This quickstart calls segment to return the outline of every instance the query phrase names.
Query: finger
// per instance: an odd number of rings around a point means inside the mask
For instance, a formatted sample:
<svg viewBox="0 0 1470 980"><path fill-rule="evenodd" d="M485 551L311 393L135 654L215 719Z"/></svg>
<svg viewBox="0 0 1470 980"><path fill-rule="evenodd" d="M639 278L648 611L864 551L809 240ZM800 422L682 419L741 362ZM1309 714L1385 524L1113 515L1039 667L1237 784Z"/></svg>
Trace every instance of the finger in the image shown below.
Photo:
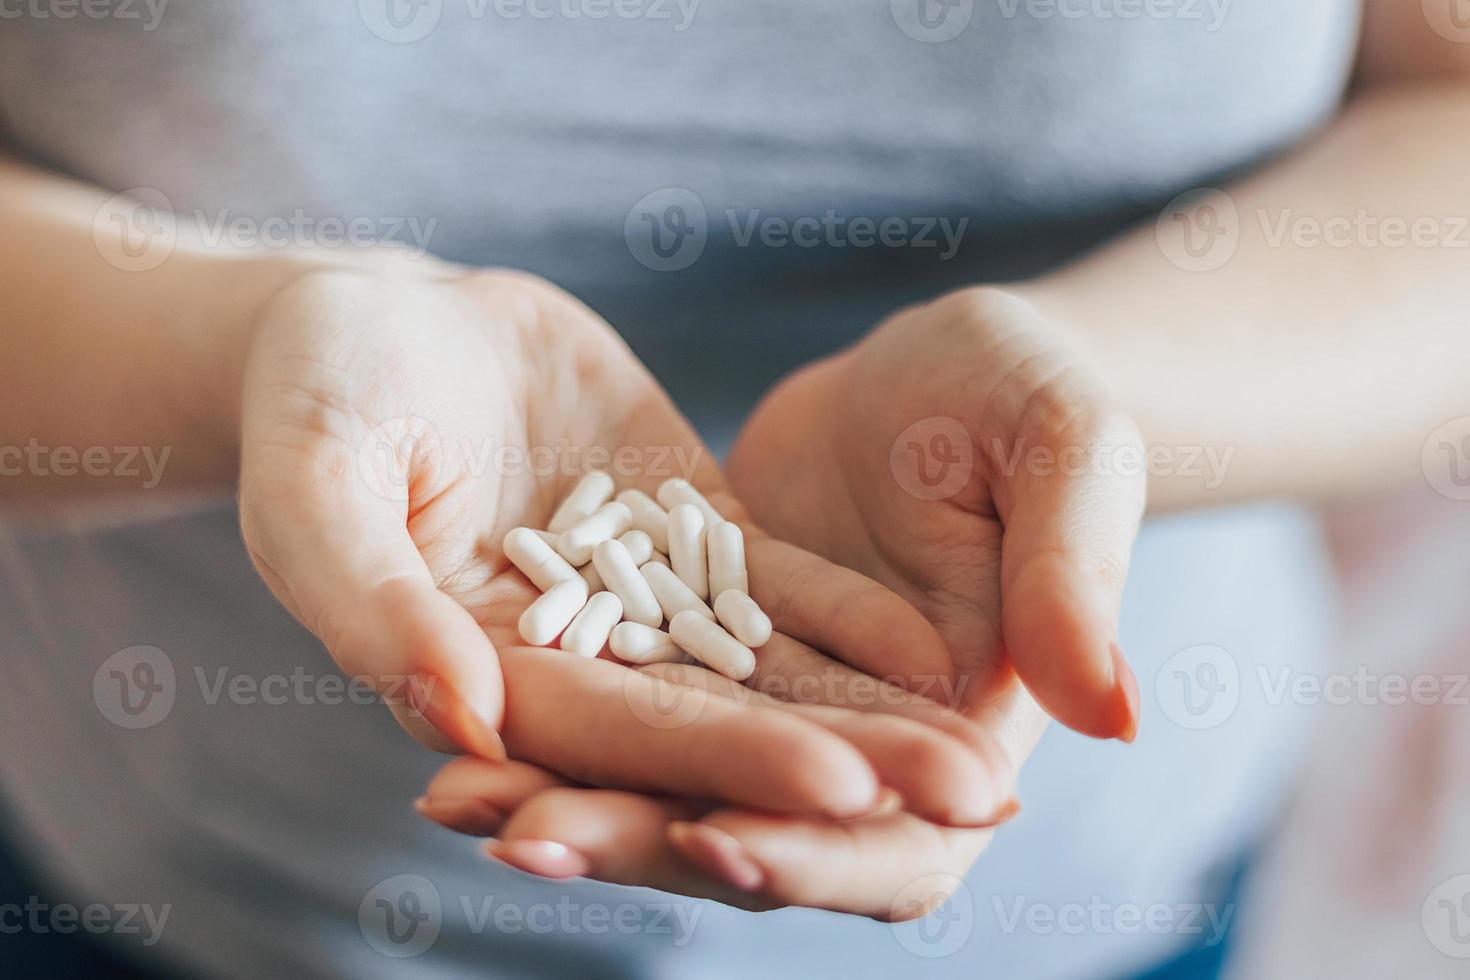
<svg viewBox="0 0 1470 980"><path fill-rule="evenodd" d="M456 747L489 758L505 758L497 728L503 712L503 689L495 648L471 615L438 589L407 528L407 506L376 491L362 476L344 440L323 438L298 446L247 421L241 480L242 531L253 559L270 587L298 620L320 638L342 670L388 695L410 691L412 698L397 697L393 712L414 736L434 748L446 748L440 734Z"/></svg>
<svg viewBox="0 0 1470 980"><path fill-rule="evenodd" d="M469 757L462 757L449 763L437 773L415 805L420 814L453 830L476 836L489 836L499 832L507 817L540 792L566 785L565 781L541 768L514 761L495 762Z"/></svg>
<svg viewBox="0 0 1470 980"><path fill-rule="evenodd" d="M827 679L828 703L791 703L763 693L759 685L753 690L712 672L678 665L654 665L646 671L674 683L747 702L768 704L819 725L840 736L864 754L883 786L897 793L902 809L944 826L977 827L994 825L1014 812L1014 775L1002 747L987 743L980 752L935 727L879 709L865 713L832 706L847 700L841 683L846 679L842 672L861 678L844 665L832 663L836 676ZM911 695L892 686L882 700L898 701ZM936 715L945 710L931 705ZM869 693L859 697L869 702Z"/></svg>
<svg viewBox="0 0 1470 980"><path fill-rule="evenodd" d="M870 811L878 802L879 783L870 765L852 745L815 724L768 707L746 704L675 685L604 659L587 660L536 648L508 647L502 651L508 706L504 727L505 741L516 758L549 768L581 783L710 798L785 812L819 813L844 820Z"/></svg>
<svg viewBox="0 0 1470 980"><path fill-rule="evenodd" d="M714 878L775 904L814 907L891 921L915 918L929 912L947 893L944 883L955 886L988 843L994 831L942 829L909 814L898 813L845 823L820 822L743 810L720 810L693 821L670 824L669 840L685 858Z"/></svg>
<svg viewBox="0 0 1470 980"><path fill-rule="evenodd" d="M954 680L953 662L941 637L923 616L900 596L860 573L839 566L784 542L757 536L746 545L752 597L771 618L775 630L815 647L858 669L912 690Z"/></svg>
<svg viewBox="0 0 1470 980"><path fill-rule="evenodd" d="M1142 448L1136 429L1123 417L1109 414L1079 415L1059 409L1035 425L1030 442L1050 448L1057 459L1071 459L1074 464L1032 473L1025 466L1010 480L1002 553L1002 628L1006 649L1019 677L1047 712L1068 726L1089 735L1133 740L1138 718L1138 687L1117 643L1118 621L1130 553L1145 504L1144 474L1125 475L1109 464L1131 450L1142 460Z"/></svg>

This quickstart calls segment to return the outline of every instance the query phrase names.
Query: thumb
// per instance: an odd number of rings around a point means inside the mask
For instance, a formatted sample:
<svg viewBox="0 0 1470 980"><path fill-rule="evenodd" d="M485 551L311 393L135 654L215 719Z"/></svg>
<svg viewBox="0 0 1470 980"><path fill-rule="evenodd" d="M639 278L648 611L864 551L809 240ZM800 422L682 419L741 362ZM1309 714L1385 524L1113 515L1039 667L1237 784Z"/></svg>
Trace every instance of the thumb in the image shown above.
<svg viewBox="0 0 1470 980"><path fill-rule="evenodd" d="M498 730L504 711L503 681L496 650L471 613L437 587L407 528L407 505L377 494L360 478L352 459L309 460L270 444L253 452L248 442L241 463L241 529L253 561L277 598L320 639L344 673L371 686L388 704L406 731L428 747L443 751L462 751L492 759L506 758Z"/></svg>
<svg viewBox="0 0 1470 980"><path fill-rule="evenodd" d="M1060 413L1061 425L1035 427L1029 445L1045 448L1050 466L1022 467L1008 479L1002 548L1002 629L1007 652L1022 682L1047 712L1067 726L1088 735L1133 741L1138 719L1138 688L1117 642L1118 621L1131 549L1144 507L1146 488L1141 441L1133 424L1121 414L1101 411L1081 414ZM1130 453L1136 464L1126 465Z"/></svg>

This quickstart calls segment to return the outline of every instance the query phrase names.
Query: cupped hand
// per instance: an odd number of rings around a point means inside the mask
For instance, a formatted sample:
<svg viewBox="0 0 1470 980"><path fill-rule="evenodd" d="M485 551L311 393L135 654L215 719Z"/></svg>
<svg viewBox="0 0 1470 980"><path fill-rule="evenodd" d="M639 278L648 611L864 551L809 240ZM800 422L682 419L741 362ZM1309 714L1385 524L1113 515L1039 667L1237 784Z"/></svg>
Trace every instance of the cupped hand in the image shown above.
<svg viewBox="0 0 1470 980"><path fill-rule="evenodd" d="M570 296L534 277L504 272L421 274L364 270L316 273L298 281L269 304L253 337L243 384L241 502L243 538L271 590L325 645L345 672L378 687L406 729L431 747L501 760L507 754L583 784L674 794L846 819L880 806L882 773L839 722L688 691L677 726L659 714L674 686L654 674L521 644L514 625L536 591L501 553L501 539L514 526L544 527L557 504L589 467L609 468L620 483L648 490L672 475L689 479L738 519L712 460L667 397L607 324ZM924 655L923 618L869 581L791 548L774 546L750 526L752 577L790 578L799 566L818 583L782 604L775 626L798 633L859 593L884 593L870 616L890 626L884 633L836 640L833 651L860 660L881 643L897 664ZM1001 778L972 753L945 786L919 799L938 818L974 823L989 816ZM910 630L920 653L906 651Z"/></svg>
<svg viewBox="0 0 1470 980"><path fill-rule="evenodd" d="M864 745L879 772L913 792L938 782L939 753L959 742L988 759L988 770L1014 772L1036 744L1046 720L1031 693L1077 729L1131 739L1137 715L1137 690L1115 643L1122 582L1144 499L1136 433L1061 334L1014 296L977 289L896 316L853 350L800 372L769 396L747 425L729 463L732 482L755 520L790 544L766 543L769 549L805 547L894 590L935 625L920 630L883 588L854 589L818 614L786 605L832 571L791 562L780 577L752 576L752 592L792 632L826 643L846 663L835 663L808 649L766 656L751 683L762 700L800 701L817 713L834 704L944 732L945 739L920 748L916 732L896 725ZM844 823L581 787L536 770L465 761L445 768L421 805L426 814L466 833L499 834L489 853L532 872L556 877L582 875L713 898L752 909L796 903L894 920L922 914L957 884L991 839L985 822L964 829L910 804ZM742 700L752 695L724 680L687 674L677 680ZM910 635L909 656L895 659L890 643L856 641L886 634L885 624ZM991 825L1016 812L1013 800L991 812Z"/></svg>

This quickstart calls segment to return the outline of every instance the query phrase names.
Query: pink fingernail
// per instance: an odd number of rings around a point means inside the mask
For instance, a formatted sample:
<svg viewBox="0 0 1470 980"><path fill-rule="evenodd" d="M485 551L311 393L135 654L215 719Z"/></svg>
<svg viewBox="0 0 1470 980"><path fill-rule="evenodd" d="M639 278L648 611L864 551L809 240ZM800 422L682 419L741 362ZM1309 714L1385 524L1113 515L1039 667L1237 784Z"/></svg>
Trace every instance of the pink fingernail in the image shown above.
<svg viewBox="0 0 1470 980"><path fill-rule="evenodd" d="M1116 684L1115 695L1119 702L1118 713L1123 719L1117 730L1117 738L1126 743L1132 743L1136 737L1140 711L1140 696L1136 677L1127 662L1118 644L1114 641L1110 647Z"/></svg>
<svg viewBox="0 0 1470 980"><path fill-rule="evenodd" d="M483 845L484 852L489 856L531 874L557 879L585 876L591 869L590 861L581 853L558 842L532 839L490 840Z"/></svg>
<svg viewBox="0 0 1470 980"><path fill-rule="evenodd" d="M435 798L424 796L417 799L414 804L417 812L426 818L457 832L473 836L488 837L494 835L503 825L506 818L505 813L483 800L471 797L453 798Z"/></svg>
<svg viewBox="0 0 1470 980"><path fill-rule="evenodd" d="M668 827L668 839L680 853L707 874L719 879L742 891L752 892L758 890L765 881L765 873L750 856L742 844L728 833L708 825L677 820Z"/></svg>

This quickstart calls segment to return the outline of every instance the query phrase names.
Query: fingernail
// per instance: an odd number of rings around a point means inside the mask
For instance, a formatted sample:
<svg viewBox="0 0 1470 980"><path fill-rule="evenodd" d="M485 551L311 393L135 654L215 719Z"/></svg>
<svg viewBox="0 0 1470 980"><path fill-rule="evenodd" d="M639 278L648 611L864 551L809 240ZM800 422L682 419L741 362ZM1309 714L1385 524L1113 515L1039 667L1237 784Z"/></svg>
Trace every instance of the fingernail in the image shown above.
<svg viewBox="0 0 1470 980"><path fill-rule="evenodd" d="M423 679L429 691L423 713L428 721L455 741L469 753L491 761L504 762L508 757L504 743L493 725L472 708L444 678L431 675Z"/></svg>
<svg viewBox="0 0 1470 980"><path fill-rule="evenodd" d="M581 853L558 842L532 839L492 840L485 842L482 849L487 855L528 873L548 878L561 879L587 875L591 868L590 861Z"/></svg>
<svg viewBox="0 0 1470 980"><path fill-rule="evenodd" d="M450 829L467 835L486 837L494 835L503 825L506 818L505 813L482 799L470 797L452 798L433 798L424 796L418 798L414 805L417 812L426 818Z"/></svg>
<svg viewBox="0 0 1470 980"><path fill-rule="evenodd" d="M681 854L706 873L743 891L752 892L758 890L765 881L765 873L750 856L742 844L728 833L709 825L677 820L668 827L668 836L672 844Z"/></svg>
<svg viewBox="0 0 1470 980"><path fill-rule="evenodd" d="M870 819L893 814L903 810L905 802L901 794L889 787L880 787L879 793L871 810L858 816L837 822L845 822Z"/></svg>
<svg viewBox="0 0 1470 980"><path fill-rule="evenodd" d="M999 806L983 826L985 827L996 827L1010 820L1020 812L1021 806L1019 799L1013 796Z"/></svg>
<svg viewBox="0 0 1470 980"><path fill-rule="evenodd" d="M1116 711L1122 720L1116 729L1118 739L1126 743L1132 743L1136 737L1139 718L1139 690L1136 677L1127 662L1118 644L1114 641L1110 647L1115 679L1115 695L1117 707Z"/></svg>

